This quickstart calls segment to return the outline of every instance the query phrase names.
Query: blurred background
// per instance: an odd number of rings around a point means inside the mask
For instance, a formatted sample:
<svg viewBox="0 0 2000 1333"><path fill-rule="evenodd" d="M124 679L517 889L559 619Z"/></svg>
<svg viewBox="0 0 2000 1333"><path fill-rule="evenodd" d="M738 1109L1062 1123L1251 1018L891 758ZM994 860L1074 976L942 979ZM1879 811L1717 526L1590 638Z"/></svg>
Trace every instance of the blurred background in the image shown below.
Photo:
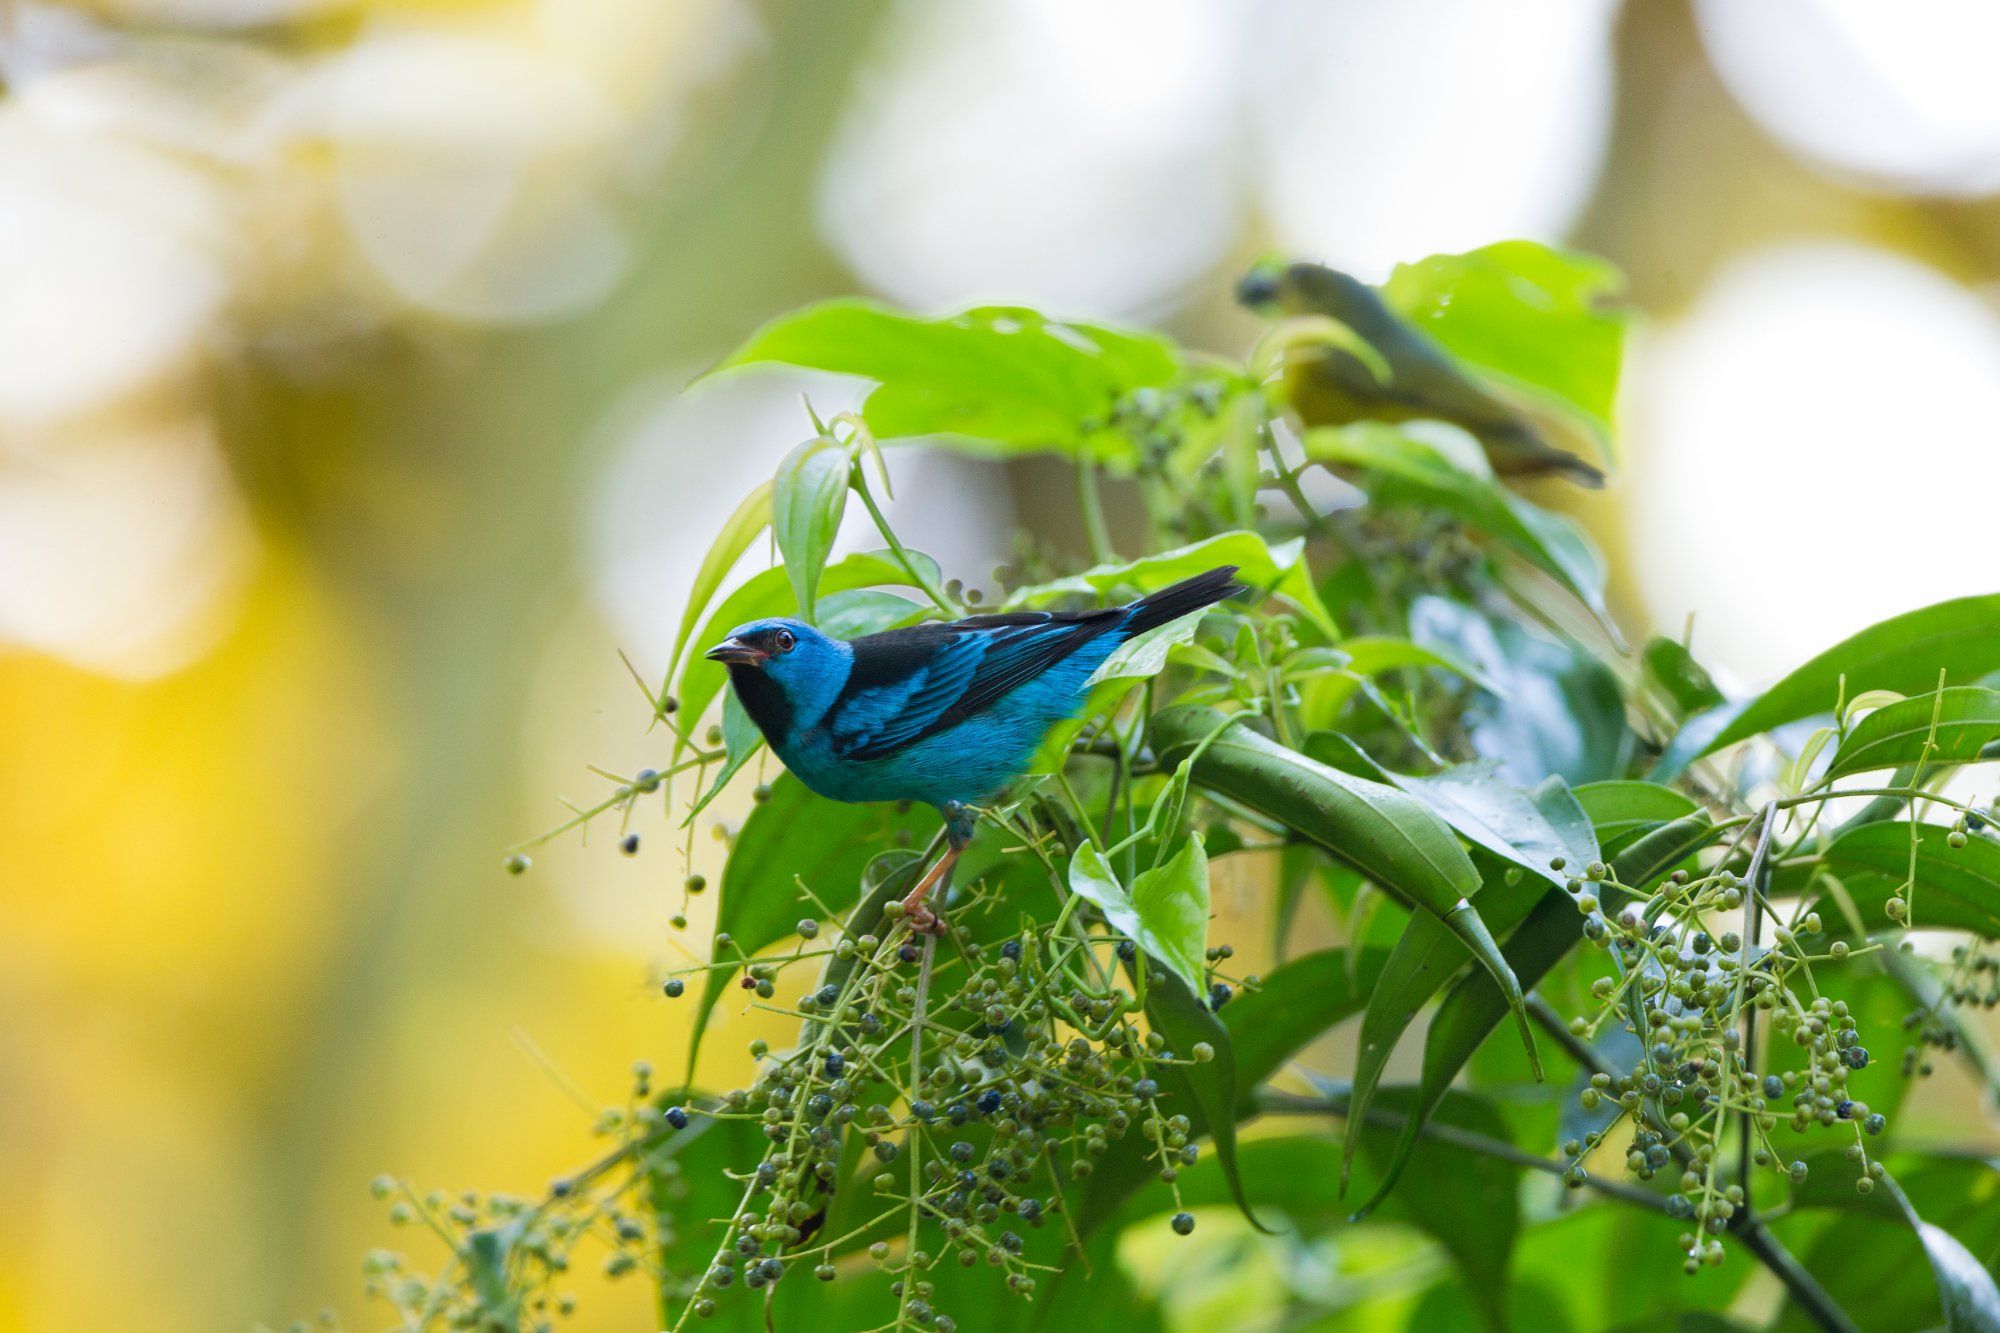
<svg viewBox="0 0 2000 1333"><path fill-rule="evenodd" d="M1226 296L1247 261L1277 249L1380 278L1394 262L1518 235L1573 244L1615 259L1649 318L1629 361L1619 478L1582 513L1613 556L1628 628L1693 626L1696 651L1748 686L1885 614L1994 583L1995 422L2000 422L2000 10L1985 0L1258 0L513 0L102 0L70 6L0 0L0 1181L0 1329L235 1329L333 1308L362 1328L360 1255L392 1239L370 1177L529 1192L591 1155L589 1102L621 1099L635 1057L678 1069L686 1038L652 981L685 956L672 916L686 865L656 812L639 857L618 856L610 828L544 851L526 879L500 874L502 849L605 791L586 763L629 772L663 753L618 652L658 679L690 576L722 515L808 431L800 391L824 414L855 401L853 385L752 374L682 394L686 382L761 321L807 300L859 291L934 311L988 298L1165 327L1193 345L1240 352L1256 327ZM988 577L1016 523L1066 530L1038 468L912 457L898 468L898 529L973 584ZM649 1328L650 1293L578 1273L583 1328ZM728 1079L750 1025L725 1010L708 1072ZM1864 502L1916 566L1840 529Z"/></svg>

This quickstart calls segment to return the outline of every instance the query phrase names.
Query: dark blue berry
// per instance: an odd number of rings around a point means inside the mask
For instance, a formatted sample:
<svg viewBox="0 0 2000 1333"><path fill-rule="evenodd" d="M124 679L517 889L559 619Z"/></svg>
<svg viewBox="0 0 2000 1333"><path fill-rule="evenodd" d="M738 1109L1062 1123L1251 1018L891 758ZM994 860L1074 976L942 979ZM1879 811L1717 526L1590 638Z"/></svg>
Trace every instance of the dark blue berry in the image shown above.
<svg viewBox="0 0 2000 1333"><path fill-rule="evenodd" d="M1171 1220L1171 1226L1175 1233L1184 1236L1191 1234L1195 1227L1195 1219L1191 1213L1183 1211L1174 1214Z"/></svg>
<svg viewBox="0 0 2000 1333"><path fill-rule="evenodd" d="M1218 982L1212 985L1209 994L1209 1006L1212 1011L1218 1011L1228 1003L1232 997L1231 987L1224 983Z"/></svg>
<svg viewBox="0 0 2000 1333"><path fill-rule="evenodd" d="M981 1093L976 1100L977 1109L983 1114L990 1115L998 1111L1002 1104L1002 1095L998 1090L989 1088Z"/></svg>
<svg viewBox="0 0 2000 1333"><path fill-rule="evenodd" d="M668 1107L664 1114L665 1121L673 1128L677 1130L684 1129L689 1123L689 1117L685 1109L679 1106Z"/></svg>
<svg viewBox="0 0 2000 1333"><path fill-rule="evenodd" d="M1021 942L1016 939L1010 939L1003 943L1000 950L1002 956L1011 960L1019 960L1023 953Z"/></svg>

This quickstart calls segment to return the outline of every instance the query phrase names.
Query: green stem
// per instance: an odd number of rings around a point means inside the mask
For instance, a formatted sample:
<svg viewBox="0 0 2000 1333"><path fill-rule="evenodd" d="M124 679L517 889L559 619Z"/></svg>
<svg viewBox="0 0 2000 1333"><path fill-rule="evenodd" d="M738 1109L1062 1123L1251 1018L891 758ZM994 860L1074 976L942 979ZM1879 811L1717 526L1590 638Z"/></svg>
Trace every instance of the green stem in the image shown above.
<svg viewBox="0 0 2000 1333"><path fill-rule="evenodd" d="M857 462L852 468L851 487L859 494L877 529L900 565L910 577L911 584L921 590L949 617L958 618L964 613L936 582L923 571L900 542L889 525L873 495Z"/></svg>
<svg viewBox="0 0 2000 1333"><path fill-rule="evenodd" d="M1077 465L1078 498L1093 562L1102 565L1115 563L1116 557L1110 538L1100 495L1096 465L1086 456L1079 452Z"/></svg>

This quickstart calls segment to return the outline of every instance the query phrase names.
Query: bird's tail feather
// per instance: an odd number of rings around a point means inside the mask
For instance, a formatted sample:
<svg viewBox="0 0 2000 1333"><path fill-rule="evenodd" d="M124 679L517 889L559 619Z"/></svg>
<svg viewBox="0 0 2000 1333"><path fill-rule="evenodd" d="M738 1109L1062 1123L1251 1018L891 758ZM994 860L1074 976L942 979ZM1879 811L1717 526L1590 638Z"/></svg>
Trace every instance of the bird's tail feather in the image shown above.
<svg viewBox="0 0 2000 1333"><path fill-rule="evenodd" d="M1132 614L1123 627L1129 635L1136 635L1218 602L1245 590L1234 578L1237 566L1221 566L1153 593L1131 604Z"/></svg>

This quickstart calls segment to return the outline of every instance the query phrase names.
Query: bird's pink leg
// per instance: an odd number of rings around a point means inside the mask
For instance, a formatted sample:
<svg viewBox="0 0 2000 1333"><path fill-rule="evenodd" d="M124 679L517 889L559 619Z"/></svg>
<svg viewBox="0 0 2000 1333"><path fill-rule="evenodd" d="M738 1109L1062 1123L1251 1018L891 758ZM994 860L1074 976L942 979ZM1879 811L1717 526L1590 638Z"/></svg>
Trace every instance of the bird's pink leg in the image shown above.
<svg viewBox="0 0 2000 1333"><path fill-rule="evenodd" d="M955 863L964 850L962 846L955 845L950 847L903 901L904 910L914 929L921 931L936 929L940 924L939 920L924 904L926 897L942 882L946 882Z"/></svg>

